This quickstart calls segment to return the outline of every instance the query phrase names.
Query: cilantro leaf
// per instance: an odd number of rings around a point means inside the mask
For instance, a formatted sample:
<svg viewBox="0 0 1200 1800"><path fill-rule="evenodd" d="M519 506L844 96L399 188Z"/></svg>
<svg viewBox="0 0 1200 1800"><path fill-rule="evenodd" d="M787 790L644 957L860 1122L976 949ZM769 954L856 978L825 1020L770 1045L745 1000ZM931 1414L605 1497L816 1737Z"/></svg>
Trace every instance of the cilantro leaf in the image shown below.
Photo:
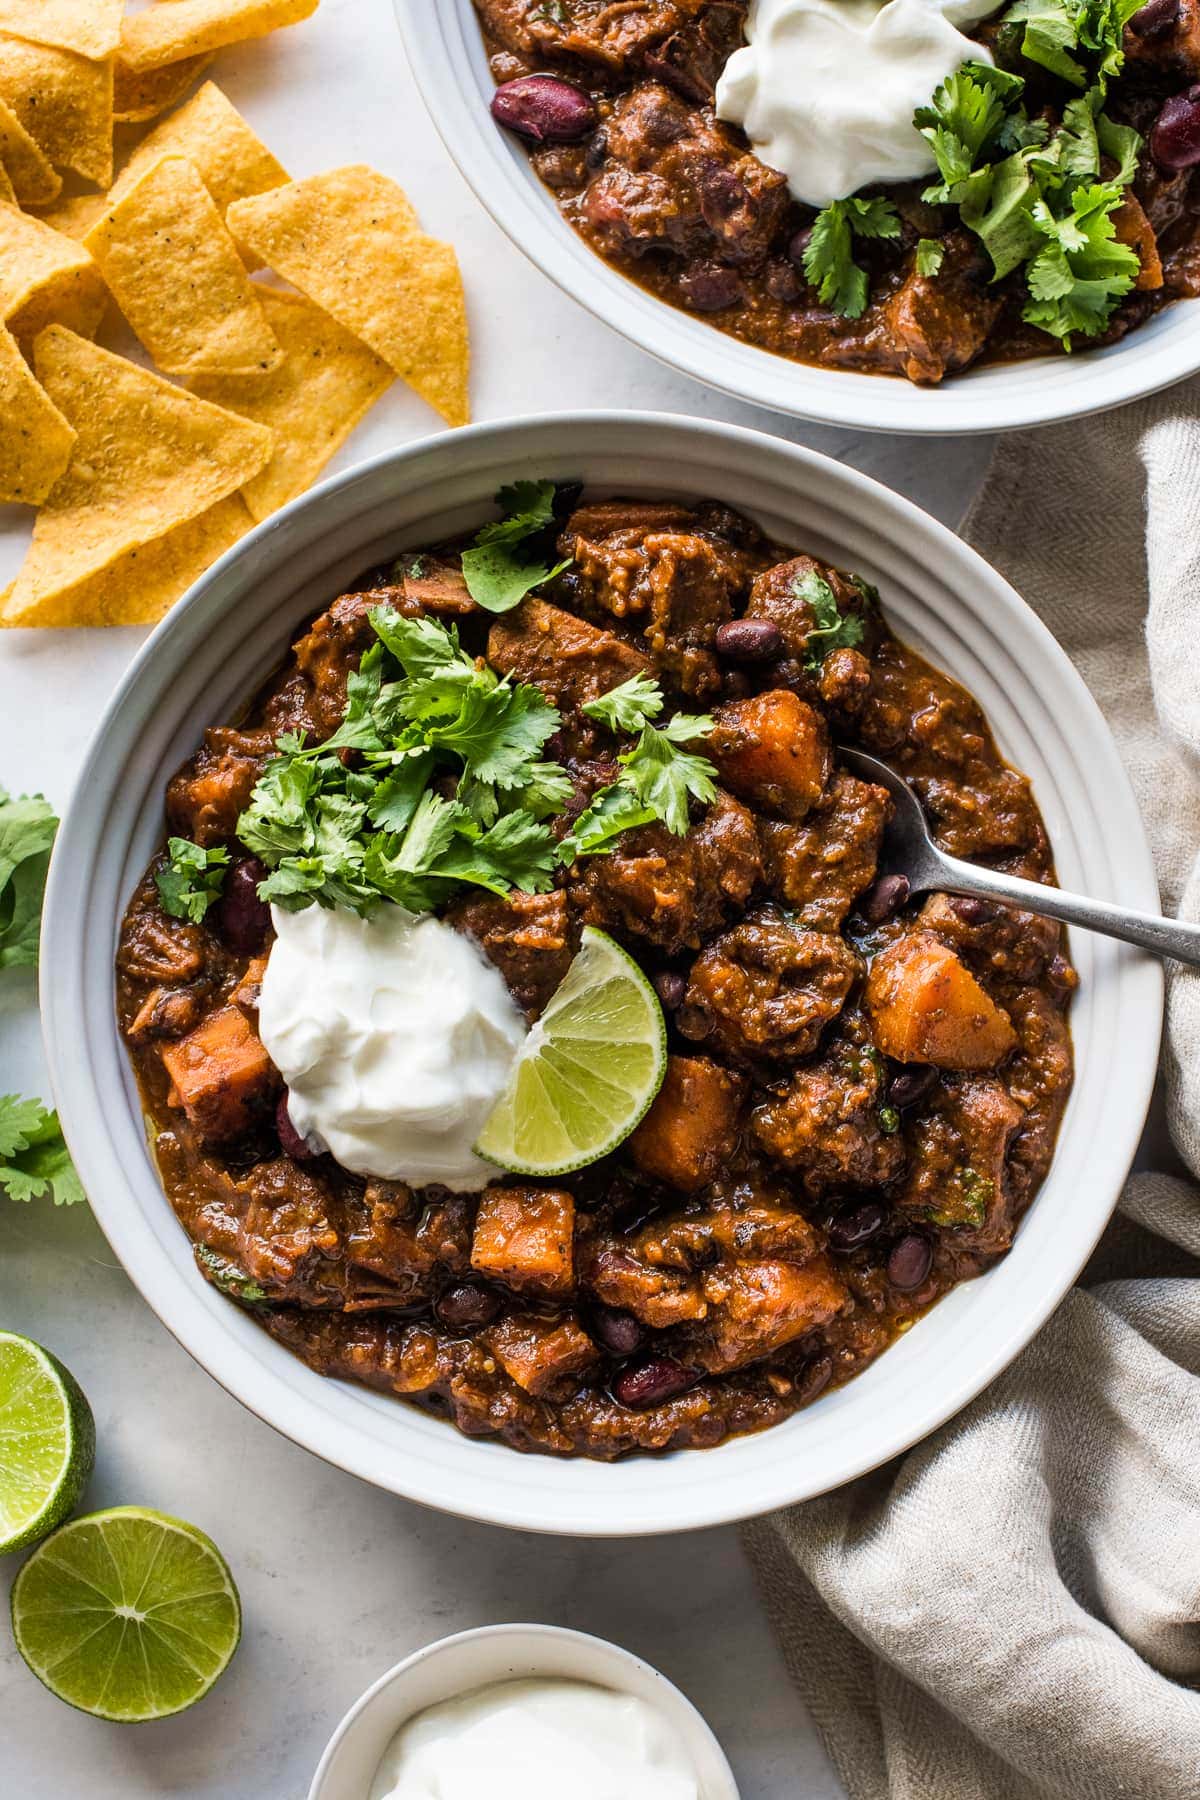
<svg viewBox="0 0 1200 1800"><path fill-rule="evenodd" d="M418 680L441 673L450 666L461 665L470 670L475 668L474 660L461 649L456 625L447 627L431 617L406 618L386 604L370 609L368 616L372 628L384 647L397 661L408 678Z"/></svg>
<svg viewBox="0 0 1200 1800"><path fill-rule="evenodd" d="M625 832L656 821L656 810L623 786L614 784L600 790L558 845L559 861L568 866L578 858L609 852L617 838Z"/></svg>
<svg viewBox="0 0 1200 1800"><path fill-rule="evenodd" d="M674 835L685 835L689 827L688 802L691 797L706 805L716 798L715 766L706 758L678 749L677 744L712 729L712 719L686 719L673 736L669 728L661 731L649 724L645 725L635 747L618 758L623 770L618 782L662 820Z"/></svg>
<svg viewBox="0 0 1200 1800"><path fill-rule="evenodd" d="M543 534L554 522L555 483L523 480L500 489L495 500L505 515L501 520L484 526L477 535L473 547L462 553L462 571L469 592L478 605L490 613L503 613L515 607L530 591L570 567L570 558L553 566L527 554L529 540Z"/></svg>
<svg viewBox="0 0 1200 1800"><path fill-rule="evenodd" d="M816 570L811 570L793 582L793 595L809 607L814 623L805 637L804 664L811 674L819 674L826 657L835 649L854 647L862 641L864 634L863 620L855 613L842 614L832 587Z"/></svg>
<svg viewBox="0 0 1200 1800"><path fill-rule="evenodd" d="M870 198L852 197L825 206L815 219L803 258L806 277L817 289L821 302L843 317L858 318L865 310L868 297L867 273L853 261L853 238L890 239L900 236L900 219L892 202L881 197Z"/></svg>
<svg viewBox="0 0 1200 1800"><path fill-rule="evenodd" d="M471 882L501 895L516 887L531 893L546 892L552 885L558 850L548 828L526 812L515 811L502 815L492 827L473 840L465 835L456 838L435 866L436 875Z"/></svg>
<svg viewBox="0 0 1200 1800"><path fill-rule="evenodd" d="M163 910L171 916L201 923L209 909L221 895L225 874L230 862L229 851L223 847L203 848L190 840L171 836L167 846L168 863L155 871L155 883Z"/></svg>
<svg viewBox="0 0 1200 1800"><path fill-rule="evenodd" d="M1116 240L1113 214L1122 201L1121 190L1112 184L1096 183L1074 189L1067 207L1056 213L1047 200L1038 201L1033 214L1048 241L1028 266L1030 300L1022 311L1026 321L1054 335L1068 351L1075 333L1091 336L1103 331L1118 300L1133 288L1140 265L1136 251Z"/></svg>
<svg viewBox="0 0 1200 1800"><path fill-rule="evenodd" d="M426 732L428 743L457 753L477 780L506 789L524 786L530 764L536 761L545 743L561 724L561 714L536 687L526 684L512 685L506 682L487 690L479 687L466 690L458 717L447 724L431 724Z"/></svg>
<svg viewBox="0 0 1200 1800"><path fill-rule="evenodd" d="M39 1101L22 1099L15 1095L0 1095L0 1186L12 1200L27 1202L50 1193L56 1205L73 1205L86 1198L60 1132L57 1114Z"/></svg>
<svg viewBox="0 0 1200 1800"><path fill-rule="evenodd" d="M526 773L527 778L517 797L517 805L536 819L543 819L562 812L573 792L572 778L560 764L550 761L538 761L528 766Z"/></svg>
<svg viewBox="0 0 1200 1800"><path fill-rule="evenodd" d="M0 969L22 966L36 966L41 909L51 850L59 822L48 802L41 796L13 798L0 786Z"/></svg>
<svg viewBox="0 0 1200 1800"><path fill-rule="evenodd" d="M945 254L945 248L941 241L936 239L920 238L916 248L916 270L921 277L934 277L942 266Z"/></svg>
<svg viewBox="0 0 1200 1800"><path fill-rule="evenodd" d="M435 766L433 751L425 750L409 754L376 787L368 803L367 814L371 822L385 832L400 833L407 829Z"/></svg>
<svg viewBox="0 0 1200 1800"><path fill-rule="evenodd" d="M665 702L658 682L644 673L639 673L594 700L583 704L582 710L586 716L606 726L613 732L624 731L633 732L659 716Z"/></svg>

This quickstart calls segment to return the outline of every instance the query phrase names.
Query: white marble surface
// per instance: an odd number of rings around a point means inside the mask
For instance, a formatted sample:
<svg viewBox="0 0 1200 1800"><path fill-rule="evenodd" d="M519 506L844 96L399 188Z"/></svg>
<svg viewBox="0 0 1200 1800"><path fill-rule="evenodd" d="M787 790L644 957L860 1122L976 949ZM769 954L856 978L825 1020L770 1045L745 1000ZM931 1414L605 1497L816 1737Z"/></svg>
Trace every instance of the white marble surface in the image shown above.
<svg viewBox="0 0 1200 1800"><path fill-rule="evenodd" d="M834 1800L841 1791L784 1673L732 1530L633 1543L539 1540L466 1524L399 1502L323 1465L246 1414L184 1355L131 1288L89 1215L1 1203L0 1208L0 1323L44 1341L74 1369L97 1411L100 1446L90 1505L138 1501L189 1517L216 1536L233 1566L245 1603L246 1639L227 1677L194 1713L151 1727L105 1726L60 1706L25 1670L0 1626L0 1791L11 1800L141 1800L301 1800L327 1734L361 1688L407 1651L449 1631L499 1619L561 1622L607 1636L645 1655L681 1685L708 1715L730 1754L746 1800ZM366 159L403 181L430 228L456 242L464 266L475 341L475 416L624 405L708 415L782 432L869 471L953 522L978 482L989 450L986 441L907 441L799 427L737 405L651 363L558 293L498 233L455 173L409 79L388 0L324 0L315 19L266 43L223 54L212 72L295 174ZM0 783L63 801L80 774L88 735L140 632L0 634ZM0 1090L45 1091L31 985L18 980L0 1000ZM422 402L397 388L350 443L335 468L435 428ZM22 554L26 521L0 508L0 588Z"/></svg>

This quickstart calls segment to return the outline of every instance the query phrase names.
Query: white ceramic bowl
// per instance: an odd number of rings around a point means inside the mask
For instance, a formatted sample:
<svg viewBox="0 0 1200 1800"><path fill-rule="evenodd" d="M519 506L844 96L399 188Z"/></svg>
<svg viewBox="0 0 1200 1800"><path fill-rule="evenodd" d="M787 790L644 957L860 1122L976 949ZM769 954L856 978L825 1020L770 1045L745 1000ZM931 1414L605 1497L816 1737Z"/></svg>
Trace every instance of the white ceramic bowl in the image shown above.
<svg viewBox="0 0 1200 1800"><path fill-rule="evenodd" d="M1052 637L1006 583L946 529L866 477L822 456L746 430L665 416L598 413L477 426L390 453L318 488L260 526L215 566L144 644L102 721L59 835L43 918L42 1003L51 1073L68 1141L102 1227L129 1274L168 1327L219 1382L267 1421L336 1465L419 1502L509 1526L580 1535L623 1535L706 1526L816 1495L890 1458L962 1408L1023 1346L1063 1296L1105 1224L1137 1143L1153 1079L1161 1016L1162 972L1153 958L1081 932L1074 946L1083 984L1073 1012L1078 1074L1053 1169L1010 1254L981 1281L958 1288L860 1377L778 1427L719 1448L606 1464L518 1455L500 1443L473 1440L399 1400L313 1374L200 1277L148 1157L137 1095L114 1022L113 952L122 908L161 838L163 784L211 723L227 720L277 663L302 624L384 554L476 526L501 483L521 477L583 478L598 491L717 497L752 514L784 545L804 546L877 582L894 625L982 700L1007 756L1032 777L1066 886L1151 909L1157 892L1142 825L1113 741L1083 684Z"/></svg>
<svg viewBox="0 0 1200 1800"><path fill-rule="evenodd" d="M1055 422L1111 408L1156 391L1200 369L1200 302L1180 302L1165 309L1122 342L1099 350L968 371L935 389L920 389L902 379L810 367L741 342L700 318L658 300L596 255L560 215L554 199L538 179L520 142L494 124L488 111L494 88L472 0L393 0L417 84L447 148L484 206L515 244L561 288L642 349L705 384L780 413L863 430L944 434L992 432Z"/></svg>
<svg viewBox="0 0 1200 1800"><path fill-rule="evenodd" d="M701 1786L701 1800L738 1800L737 1786L719 1743L699 1712L671 1682L639 1658L605 1640L555 1626L510 1624L480 1628L440 1640L408 1657L373 1684L344 1718L328 1744L315 1775L307 1800L367 1800L372 1778L394 1733L421 1710L491 1683L533 1677L582 1681L632 1695L653 1707L671 1724L692 1761ZM570 1770L562 1770L564 1793L570 1792Z"/></svg>

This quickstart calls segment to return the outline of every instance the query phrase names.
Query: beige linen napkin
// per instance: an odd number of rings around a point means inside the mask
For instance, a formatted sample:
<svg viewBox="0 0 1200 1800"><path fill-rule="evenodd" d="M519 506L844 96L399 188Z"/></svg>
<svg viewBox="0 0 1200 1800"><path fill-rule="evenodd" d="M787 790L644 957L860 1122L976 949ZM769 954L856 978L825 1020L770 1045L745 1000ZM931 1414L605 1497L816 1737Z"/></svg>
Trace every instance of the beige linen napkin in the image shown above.
<svg viewBox="0 0 1200 1800"><path fill-rule="evenodd" d="M789 1665L853 1800L1200 1800L1200 1612L1200 1189L1172 1174L1144 1173L1131 1178L1114 1221L1083 1280L1020 1359L962 1415L899 1461L824 1498L749 1525L745 1538ZM1064 645L1106 714L1137 792L1155 851L1165 910L1200 919L1200 382L1094 420L1003 440L963 534L1012 581ZM1200 1177L1200 974L1168 964L1168 1029L1164 1057L1171 1138L1193 1175Z"/></svg>

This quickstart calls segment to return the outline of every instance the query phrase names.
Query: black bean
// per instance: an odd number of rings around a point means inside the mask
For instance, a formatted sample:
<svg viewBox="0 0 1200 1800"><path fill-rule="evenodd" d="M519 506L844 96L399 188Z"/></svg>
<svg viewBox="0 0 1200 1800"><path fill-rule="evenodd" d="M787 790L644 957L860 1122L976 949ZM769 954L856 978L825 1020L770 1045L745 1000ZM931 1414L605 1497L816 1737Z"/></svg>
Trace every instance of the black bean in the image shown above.
<svg viewBox="0 0 1200 1800"><path fill-rule="evenodd" d="M887 1264L887 1274L892 1286L906 1293L921 1287L929 1275L933 1258L933 1247L928 1238L912 1232L900 1238L891 1250Z"/></svg>
<svg viewBox="0 0 1200 1800"><path fill-rule="evenodd" d="M1152 42L1160 40L1172 34L1179 25L1181 18L1181 8L1178 0L1149 0L1128 19L1128 30L1142 41Z"/></svg>
<svg viewBox="0 0 1200 1800"><path fill-rule="evenodd" d="M215 920L219 933L232 950L240 954L253 954L261 949L270 928L270 907L258 897L257 885L266 879L268 870L257 858L244 858L234 863L226 874L222 895L215 909Z"/></svg>
<svg viewBox="0 0 1200 1800"><path fill-rule="evenodd" d="M626 1368L614 1379L612 1391L617 1403L632 1410L644 1410L664 1403L691 1387L699 1377L700 1372L669 1357L658 1357Z"/></svg>
<svg viewBox="0 0 1200 1800"><path fill-rule="evenodd" d="M641 1347L645 1333L639 1321L631 1313L608 1307L599 1307L593 1315L593 1334L607 1351L615 1357L630 1357Z"/></svg>
<svg viewBox="0 0 1200 1800"><path fill-rule="evenodd" d="M664 971L654 975L653 984L662 1005L666 1011L675 1011L682 1001L686 990L686 981L682 975L669 971Z"/></svg>
<svg viewBox="0 0 1200 1800"><path fill-rule="evenodd" d="M887 1208L880 1202L868 1201L844 1212L833 1221L828 1234L830 1247L837 1251L847 1252L855 1249L874 1238L884 1227L889 1216Z"/></svg>
<svg viewBox="0 0 1200 1800"><path fill-rule="evenodd" d="M879 878L859 901L859 911L867 922L873 925L881 924L894 914L908 899L911 890L909 879L904 874L892 874Z"/></svg>
<svg viewBox="0 0 1200 1800"><path fill-rule="evenodd" d="M281 1149L284 1155L297 1162L312 1160L319 1154L298 1132L292 1122L288 1108L288 1093L285 1088L278 1101L276 1109L276 1127Z"/></svg>
<svg viewBox="0 0 1200 1800"><path fill-rule="evenodd" d="M592 129L596 119L595 106L584 90L559 77L545 74L520 76L496 88L491 105L492 116L501 125L527 140L537 143L571 143L580 141Z"/></svg>
<svg viewBox="0 0 1200 1800"><path fill-rule="evenodd" d="M931 1091L938 1078L936 1069L925 1064L903 1070L893 1078L888 1087L888 1099L893 1106L902 1110L916 1105Z"/></svg>
<svg viewBox="0 0 1200 1800"><path fill-rule="evenodd" d="M796 1382L797 1397L803 1405L810 1403L818 1397L829 1384L833 1374L833 1364L830 1357L823 1355L817 1357L806 1366Z"/></svg>
<svg viewBox="0 0 1200 1800"><path fill-rule="evenodd" d="M710 1030L710 1020L708 1015L702 1008L685 1003L678 1009L675 1022L679 1032L689 1040L699 1042L708 1037Z"/></svg>
<svg viewBox="0 0 1200 1800"><path fill-rule="evenodd" d="M795 233L788 244L787 253L790 260L797 268L802 270L804 257L812 238L812 227L803 227Z"/></svg>
<svg viewBox="0 0 1200 1800"><path fill-rule="evenodd" d="M698 262L691 265L678 277L677 288L682 301L693 310L706 313L724 310L738 303L743 296L742 282L736 272L727 266L711 262Z"/></svg>
<svg viewBox="0 0 1200 1800"><path fill-rule="evenodd" d="M1165 171L1173 173L1200 163L1200 82L1165 101L1150 134L1149 147L1154 161Z"/></svg>
<svg viewBox="0 0 1200 1800"><path fill-rule="evenodd" d="M723 700L738 700L750 697L754 690L754 684L746 670L738 665L723 670L721 680L721 695Z"/></svg>
<svg viewBox="0 0 1200 1800"><path fill-rule="evenodd" d="M765 276L765 283L767 291L772 298L784 304L790 304L798 299L802 291L802 285L796 271L790 263L776 260L769 264Z"/></svg>
<svg viewBox="0 0 1200 1800"><path fill-rule="evenodd" d="M977 896L963 895L949 896L949 907L962 922L972 926L986 924L996 917L996 909L993 904Z"/></svg>
<svg viewBox="0 0 1200 1800"><path fill-rule="evenodd" d="M451 1329L460 1329L473 1326L486 1326L497 1317L501 1309L500 1296L486 1288L468 1282L446 1289L436 1301L434 1310L439 1321Z"/></svg>
<svg viewBox="0 0 1200 1800"><path fill-rule="evenodd" d="M743 618L726 622L719 627L715 636L715 646L718 654L732 661L747 662L759 662L768 661L778 657L783 648L782 635L777 625L768 620Z"/></svg>

